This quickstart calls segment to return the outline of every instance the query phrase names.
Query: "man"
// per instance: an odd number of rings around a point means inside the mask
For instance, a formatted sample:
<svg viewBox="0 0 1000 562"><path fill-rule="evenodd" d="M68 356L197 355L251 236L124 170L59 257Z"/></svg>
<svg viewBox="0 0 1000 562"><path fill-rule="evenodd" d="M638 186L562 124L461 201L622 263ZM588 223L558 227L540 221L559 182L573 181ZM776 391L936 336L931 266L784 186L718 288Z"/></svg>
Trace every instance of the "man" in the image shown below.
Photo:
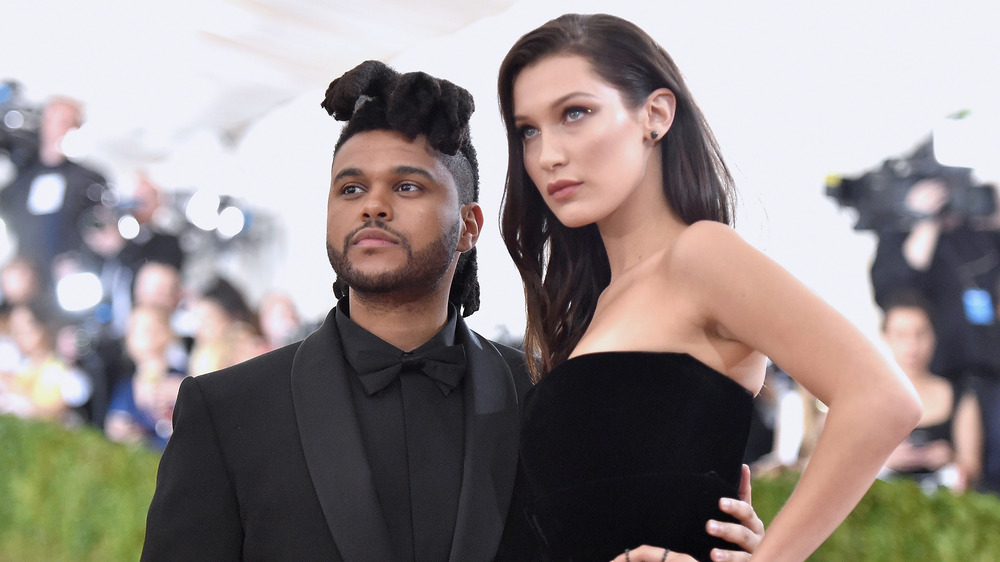
<svg viewBox="0 0 1000 562"><path fill-rule="evenodd" d="M39 145L37 156L19 169L14 181L0 193L0 212L17 239L17 252L38 264L42 283L47 292L52 290L52 262L59 254L82 248L81 222L87 211L99 203L108 186L105 178L96 172L69 160L63 150L62 144L66 135L82 125L82 109L79 103L68 98L55 97L46 104L39 127Z"/></svg>
<svg viewBox="0 0 1000 562"><path fill-rule="evenodd" d="M144 263L156 262L170 265L182 272L185 256L178 237L174 234L161 229L157 222L157 214L161 209L161 196L160 187L144 172L137 173L137 182L127 209L138 225L138 233L127 241L118 258L135 274Z"/></svg>
<svg viewBox="0 0 1000 562"><path fill-rule="evenodd" d="M335 151L328 207L327 244L329 257L338 277L334 289L341 300L320 328L304 340L225 370L184 381L175 410L175 430L163 455L148 518L143 560L528 560L537 557L525 519L509 504L523 487L515 486L520 398L530 386L521 353L472 333L461 318L477 310L479 296L474 247L484 220L478 203L478 170L467 127L473 108L471 94L453 84L418 73L399 75L381 63L369 60L332 83L323 106L340 120L348 120ZM733 536L745 530L747 545L760 539L739 525L728 526Z"/></svg>

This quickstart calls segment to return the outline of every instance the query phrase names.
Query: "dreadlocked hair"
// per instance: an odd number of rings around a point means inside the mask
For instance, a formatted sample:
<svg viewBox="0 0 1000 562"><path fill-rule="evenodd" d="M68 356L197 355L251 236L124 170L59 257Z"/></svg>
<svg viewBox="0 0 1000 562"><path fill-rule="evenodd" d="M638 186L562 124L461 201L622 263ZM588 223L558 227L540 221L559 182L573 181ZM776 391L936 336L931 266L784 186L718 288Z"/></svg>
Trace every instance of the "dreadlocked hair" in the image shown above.
<svg viewBox="0 0 1000 562"><path fill-rule="evenodd" d="M334 154L351 137L362 132L381 130L399 132L411 140L421 135L426 138L429 146L441 153L441 160L454 177L462 204L478 201L479 189L478 161L471 139L469 121L475 108L472 95L465 89L449 81L433 77L423 72L399 73L380 61L369 59L330 83L321 106L338 121L347 121L335 146ZM473 314L480 307L480 287L477 275L476 249L472 248L459 257L448 300L457 307L464 318ZM348 285L338 278L332 286L337 299L347 295Z"/></svg>

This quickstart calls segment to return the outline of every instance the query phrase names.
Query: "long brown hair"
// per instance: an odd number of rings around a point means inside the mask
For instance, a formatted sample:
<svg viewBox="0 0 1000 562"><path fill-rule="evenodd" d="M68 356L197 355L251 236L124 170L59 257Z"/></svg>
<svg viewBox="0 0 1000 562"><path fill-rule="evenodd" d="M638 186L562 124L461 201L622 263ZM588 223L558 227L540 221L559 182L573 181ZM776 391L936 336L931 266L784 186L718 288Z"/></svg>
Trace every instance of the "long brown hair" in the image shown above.
<svg viewBox="0 0 1000 562"><path fill-rule="evenodd" d="M677 99L673 124L661 142L664 192L673 210L687 225L703 219L733 224L735 192L732 179L711 130L669 54L637 26L616 16L565 14L522 36L509 51L501 66L498 81L499 103L507 134L509 160L501 216L501 234L523 280L528 318L524 344L532 376L537 380L567 358L582 337L592 318L598 297L610 281L610 265L596 224L571 229L562 225L546 205L524 167L523 145L514 122L513 85L522 70L544 58L559 54L572 54L584 57L599 76L618 90L627 106L637 109L655 89L669 88Z"/></svg>

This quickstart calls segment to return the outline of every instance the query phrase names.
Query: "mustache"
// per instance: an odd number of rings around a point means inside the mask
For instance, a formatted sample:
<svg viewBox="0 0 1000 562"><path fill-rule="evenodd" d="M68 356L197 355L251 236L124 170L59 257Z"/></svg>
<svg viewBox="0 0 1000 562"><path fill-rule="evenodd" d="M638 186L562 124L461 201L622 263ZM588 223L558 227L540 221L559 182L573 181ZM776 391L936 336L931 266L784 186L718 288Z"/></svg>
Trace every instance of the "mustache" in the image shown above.
<svg viewBox="0 0 1000 562"><path fill-rule="evenodd" d="M409 249L410 247L408 240L405 235L388 226L384 221L377 219L366 221L366 222L347 234L344 239L343 248L344 255L348 252L352 239L361 231L368 228L375 228L383 230L391 234L398 239L403 247Z"/></svg>

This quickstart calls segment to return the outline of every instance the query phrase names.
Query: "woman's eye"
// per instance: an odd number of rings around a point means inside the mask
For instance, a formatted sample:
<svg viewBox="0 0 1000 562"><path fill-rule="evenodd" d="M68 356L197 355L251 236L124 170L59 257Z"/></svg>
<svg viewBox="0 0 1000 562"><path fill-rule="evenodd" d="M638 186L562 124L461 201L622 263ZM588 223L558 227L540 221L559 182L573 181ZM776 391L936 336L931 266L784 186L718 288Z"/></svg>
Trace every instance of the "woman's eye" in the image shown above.
<svg viewBox="0 0 1000 562"><path fill-rule="evenodd" d="M535 137L539 132L536 128L528 126L522 126L519 130L520 137L524 140L528 140Z"/></svg>
<svg viewBox="0 0 1000 562"><path fill-rule="evenodd" d="M591 110L586 108L580 107L570 107L565 110L564 114L567 122L572 122L578 120L591 112Z"/></svg>

